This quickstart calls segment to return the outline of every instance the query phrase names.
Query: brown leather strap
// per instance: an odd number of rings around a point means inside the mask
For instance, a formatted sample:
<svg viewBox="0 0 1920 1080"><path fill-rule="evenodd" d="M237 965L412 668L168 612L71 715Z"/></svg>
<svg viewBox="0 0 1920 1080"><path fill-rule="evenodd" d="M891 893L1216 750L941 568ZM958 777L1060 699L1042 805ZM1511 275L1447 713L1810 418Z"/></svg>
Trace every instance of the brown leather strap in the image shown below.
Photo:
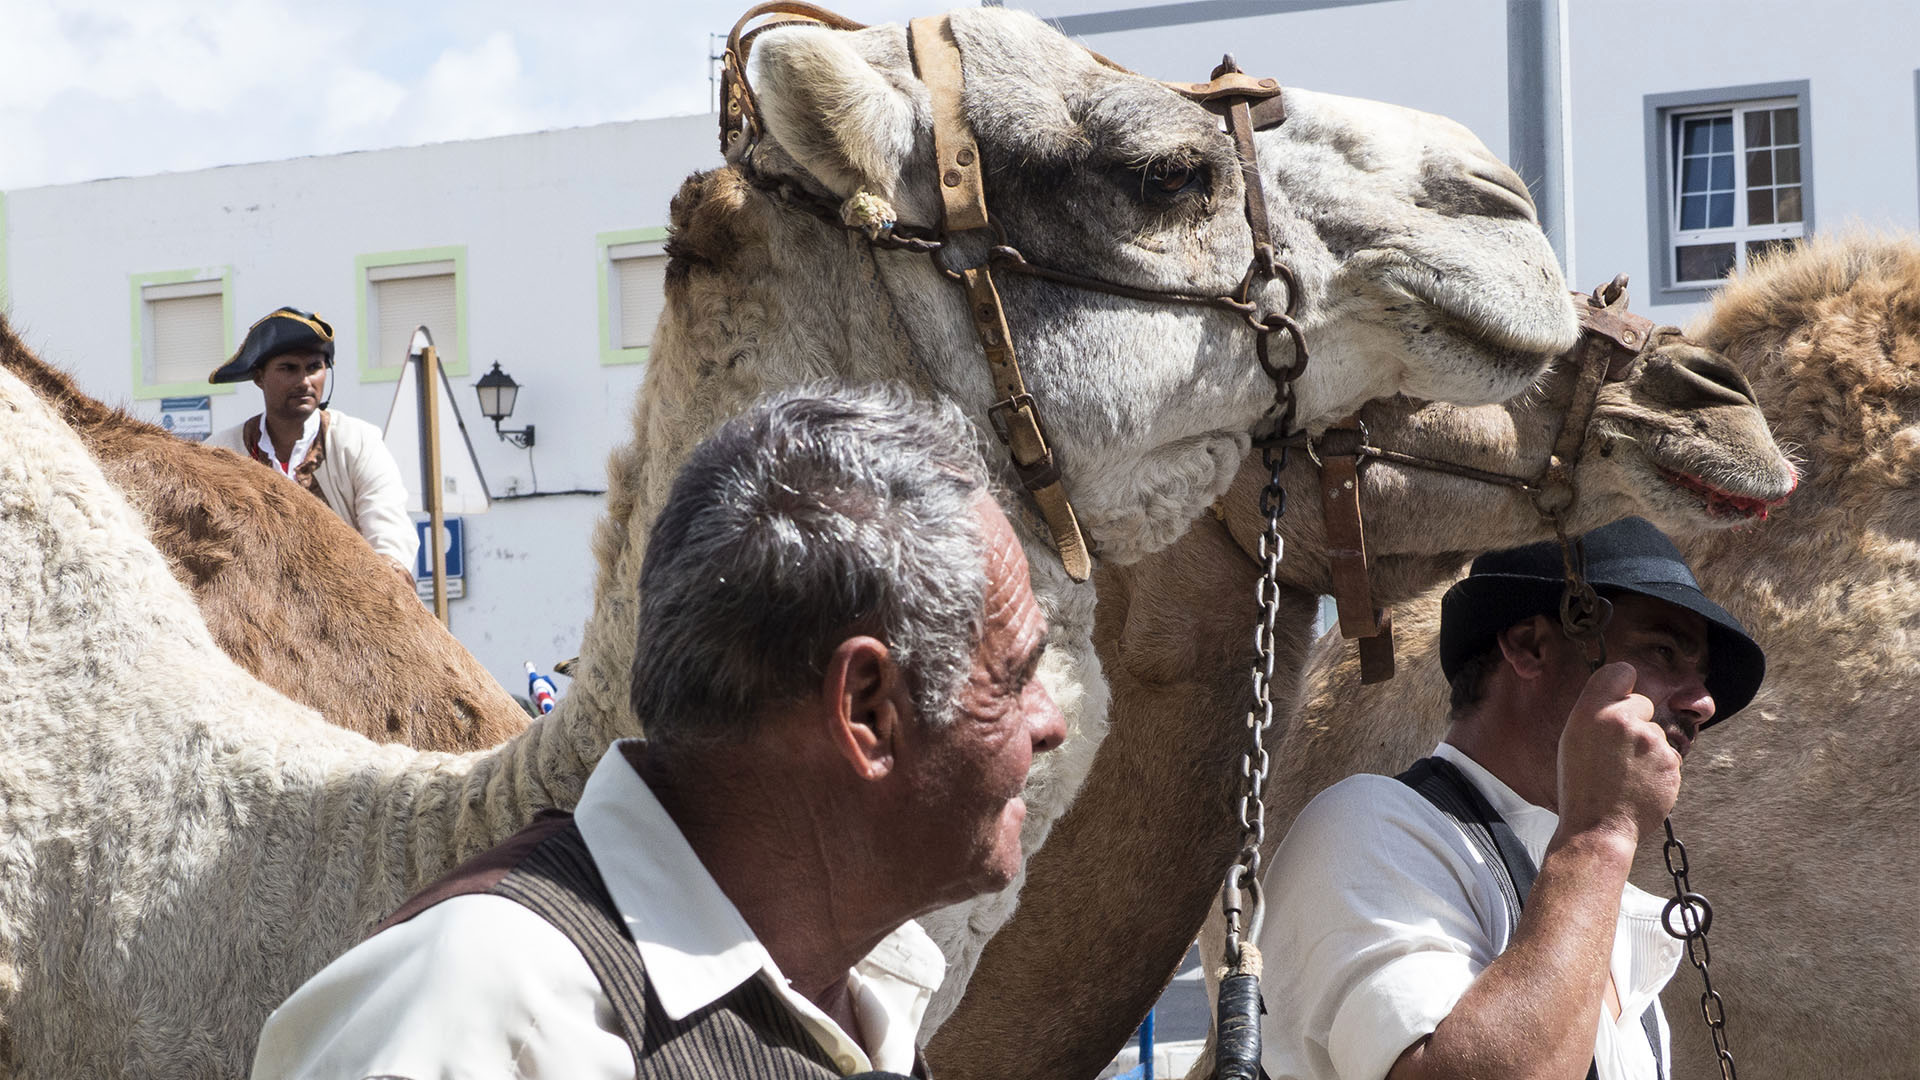
<svg viewBox="0 0 1920 1080"><path fill-rule="evenodd" d="M772 0L752 6L735 23L728 36L723 62L720 90L719 133L721 153L728 154L737 139L745 138L748 150L757 142L763 131L753 90L746 76L747 63L753 41L760 33L778 26L800 23L816 24L839 30L865 30L865 25L803 0ZM763 25L748 32L747 25L768 15L784 15L793 17Z"/></svg>
<svg viewBox="0 0 1920 1080"><path fill-rule="evenodd" d="M977 143L963 107L961 57L947 16L914 18L909 23L909 38L916 70L929 93L939 188L944 210L944 231L948 234L987 227L989 222L984 193L984 179Z"/></svg>
<svg viewBox="0 0 1920 1080"><path fill-rule="evenodd" d="M992 427L1007 449L1023 488L1032 495L1068 575L1075 581L1086 581L1091 575L1090 551L1066 491L1035 400L1024 382L1002 304L988 264L959 271L970 316L987 363L996 401L987 411ZM929 90L944 216L942 231L945 235L988 227L989 221L984 192L984 174L974 134L963 109L961 54L946 16L911 19L908 32L916 71Z"/></svg>
<svg viewBox="0 0 1920 1080"><path fill-rule="evenodd" d="M1341 636L1361 641L1362 682L1371 683L1389 680L1394 673L1393 646L1390 614L1373 604L1359 492L1358 466L1366 443L1365 427L1354 416L1330 427L1319 442L1320 489L1330 571Z"/></svg>

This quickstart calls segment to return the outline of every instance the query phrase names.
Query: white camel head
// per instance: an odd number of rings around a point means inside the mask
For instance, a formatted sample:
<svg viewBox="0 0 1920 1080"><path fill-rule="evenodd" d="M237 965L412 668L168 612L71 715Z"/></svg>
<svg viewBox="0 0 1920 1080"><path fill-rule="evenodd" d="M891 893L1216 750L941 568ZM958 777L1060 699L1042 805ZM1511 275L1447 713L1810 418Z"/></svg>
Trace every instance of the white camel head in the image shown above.
<svg viewBox="0 0 1920 1080"><path fill-rule="evenodd" d="M1471 404L1519 393L1575 336L1573 312L1522 181L1459 124L1414 110L1286 88L1286 120L1255 135L1273 238L1301 293L1298 315L1314 358L1297 384L1297 422L1311 427L1395 391ZM1031 17L1000 8L957 10L950 23L963 59L965 112L978 138L994 230L1032 262L1141 289L1208 295L1233 293L1253 255L1239 159L1217 116L1154 80L1113 68ZM1124 563L1174 540L1194 514L1225 489L1254 428L1271 419L1274 387L1255 360L1254 333L1245 320L1219 311L1120 297L1006 273L998 278L1029 387L1041 405L1082 523L1107 557ZM787 184L833 202L878 197L907 225L938 226L942 215L927 88L916 76L905 30L893 25L852 32L800 25L769 30L754 47L752 77L767 131L744 164L761 184ZM925 257L880 257L878 272L929 387L982 417L993 397L960 291ZM963 266L985 252L985 234L960 239L946 260ZM1255 294L1263 312L1287 306L1286 287L1271 282ZM1276 360L1292 348L1276 335Z"/></svg>

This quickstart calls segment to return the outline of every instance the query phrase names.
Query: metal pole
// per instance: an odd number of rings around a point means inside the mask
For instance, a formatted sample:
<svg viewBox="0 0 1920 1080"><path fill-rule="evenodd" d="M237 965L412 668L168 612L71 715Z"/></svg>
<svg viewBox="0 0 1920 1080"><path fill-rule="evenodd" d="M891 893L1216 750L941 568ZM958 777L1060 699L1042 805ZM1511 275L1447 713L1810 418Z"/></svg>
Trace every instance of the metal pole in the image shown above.
<svg viewBox="0 0 1920 1080"><path fill-rule="evenodd" d="M439 387L439 369L436 348L430 344L420 354L420 403L422 419L422 496L429 515L429 543L431 547L434 614L444 626L450 624L446 592L446 550L443 542L444 518L437 402Z"/></svg>
<svg viewBox="0 0 1920 1080"><path fill-rule="evenodd" d="M1571 145L1570 32L1567 0L1508 0L1509 128L1509 156L1513 167L1527 183L1537 206L1543 230L1560 260L1563 273L1571 278L1574 272L1573 209Z"/></svg>

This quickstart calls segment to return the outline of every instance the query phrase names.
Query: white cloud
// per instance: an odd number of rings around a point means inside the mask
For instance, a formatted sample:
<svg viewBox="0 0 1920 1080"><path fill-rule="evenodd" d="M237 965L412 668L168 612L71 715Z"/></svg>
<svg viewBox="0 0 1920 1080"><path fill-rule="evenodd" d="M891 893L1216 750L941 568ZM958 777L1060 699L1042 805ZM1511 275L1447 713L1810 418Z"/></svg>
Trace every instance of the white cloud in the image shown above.
<svg viewBox="0 0 1920 1080"><path fill-rule="evenodd" d="M417 100L409 103L411 135L417 140L430 141L483 137L527 130L540 126L525 104L527 89L523 84L521 59L512 34L497 29L473 49L448 48L433 62L416 92Z"/></svg>
<svg viewBox="0 0 1920 1080"><path fill-rule="evenodd" d="M353 149L363 144L355 141L383 127L391 121L408 95L404 86L379 74L362 69L350 69L335 74L325 92L321 132L323 136L322 147L329 150Z"/></svg>

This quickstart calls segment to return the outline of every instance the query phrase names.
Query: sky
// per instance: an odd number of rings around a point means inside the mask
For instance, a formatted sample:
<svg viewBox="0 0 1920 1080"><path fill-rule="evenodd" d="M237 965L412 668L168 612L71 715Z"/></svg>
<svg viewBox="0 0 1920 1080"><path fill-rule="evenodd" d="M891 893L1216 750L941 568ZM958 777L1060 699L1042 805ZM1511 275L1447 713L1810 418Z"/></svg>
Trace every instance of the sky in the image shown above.
<svg viewBox="0 0 1920 1080"><path fill-rule="evenodd" d="M17 0L0 0L0 190L494 135L709 111L709 33L724 34L751 0L715 4L706 0ZM900 21L931 9L925 0L836 0L834 9L861 22Z"/></svg>

